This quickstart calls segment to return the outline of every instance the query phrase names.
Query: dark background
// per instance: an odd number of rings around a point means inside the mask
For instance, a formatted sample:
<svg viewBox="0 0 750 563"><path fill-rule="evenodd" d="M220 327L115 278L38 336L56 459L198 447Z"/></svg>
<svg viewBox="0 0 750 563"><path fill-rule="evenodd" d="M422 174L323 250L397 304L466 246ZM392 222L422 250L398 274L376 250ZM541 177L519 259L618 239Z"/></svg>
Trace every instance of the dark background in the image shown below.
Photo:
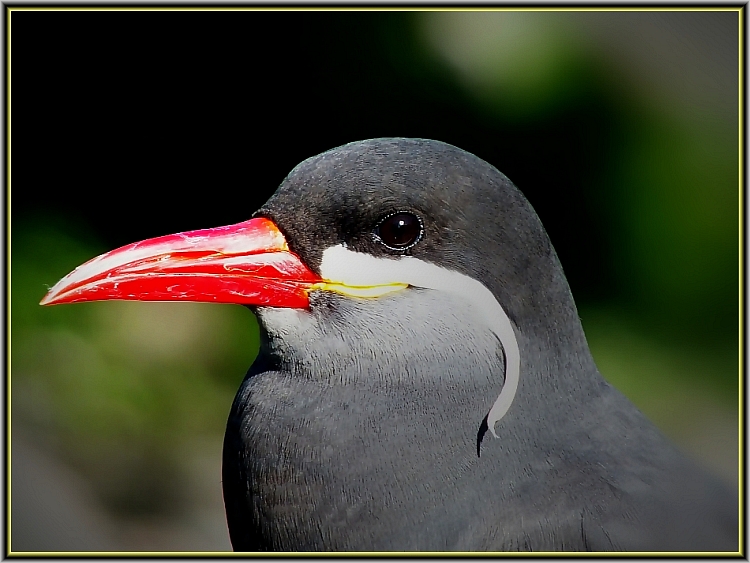
<svg viewBox="0 0 750 563"><path fill-rule="evenodd" d="M739 183L738 166L738 12L617 12L117 11L11 11L9 72L11 289L12 539L14 550L228 549L219 489L221 431L232 397L257 349L254 319L244 308L180 304L97 303L48 308L36 305L51 284L96 253L148 237L247 220L299 161L349 141L390 136L431 138L454 144L494 164L524 192L544 223L563 264L599 368L672 437L730 481L737 477Z"/></svg>

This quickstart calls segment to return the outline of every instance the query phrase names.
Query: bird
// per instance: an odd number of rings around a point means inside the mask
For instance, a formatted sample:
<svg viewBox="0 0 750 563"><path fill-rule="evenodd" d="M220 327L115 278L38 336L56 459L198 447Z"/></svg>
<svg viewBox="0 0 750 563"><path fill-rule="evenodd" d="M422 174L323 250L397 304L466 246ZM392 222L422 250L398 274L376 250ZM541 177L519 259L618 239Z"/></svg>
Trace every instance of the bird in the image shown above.
<svg viewBox="0 0 750 563"><path fill-rule="evenodd" d="M537 214L518 188L491 164L450 144L426 139L382 138L349 143L303 161L291 171L268 202L243 223L153 238L108 252L75 269L49 291L42 305L109 299L237 303L250 307L260 322L260 349L231 406L223 448L222 481L229 535L235 551L477 552L532 551L739 552L738 494L682 453L627 399L601 376L592 357L562 265Z"/></svg>

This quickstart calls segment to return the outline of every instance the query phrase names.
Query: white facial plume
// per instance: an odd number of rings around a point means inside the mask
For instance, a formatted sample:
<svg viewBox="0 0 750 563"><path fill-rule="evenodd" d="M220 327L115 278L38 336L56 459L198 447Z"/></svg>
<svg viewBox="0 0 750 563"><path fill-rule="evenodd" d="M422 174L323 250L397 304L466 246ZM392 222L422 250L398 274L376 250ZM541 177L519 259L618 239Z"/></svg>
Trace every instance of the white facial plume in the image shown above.
<svg viewBox="0 0 750 563"><path fill-rule="evenodd" d="M430 289L449 293L462 299L475 310L478 319L494 333L502 345L505 357L505 382L500 394L487 415L487 424L493 435L498 438L493 426L507 413L516 394L520 370L520 354L516 336L508 316L490 291L480 282L462 274L421 260L411 256L404 256L396 258L382 258L350 250L341 244L324 250L320 270L322 277L336 285L340 284L342 293L357 294L342 288L361 288L377 286L389 287L395 290L402 289L404 284L416 287Z"/></svg>

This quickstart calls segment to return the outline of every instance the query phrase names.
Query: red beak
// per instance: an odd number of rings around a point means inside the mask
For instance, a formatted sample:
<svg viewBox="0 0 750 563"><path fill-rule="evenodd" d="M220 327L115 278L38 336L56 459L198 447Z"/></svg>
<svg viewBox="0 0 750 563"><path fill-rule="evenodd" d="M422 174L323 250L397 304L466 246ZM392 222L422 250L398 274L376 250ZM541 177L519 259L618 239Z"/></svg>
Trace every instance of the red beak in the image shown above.
<svg viewBox="0 0 750 563"><path fill-rule="evenodd" d="M154 238L122 247L97 257L77 268L55 285L41 301L42 305L101 300L178 301L214 302L300 308L308 307L308 291L322 279L288 249L285 238L272 221L264 218L256 218L235 225L186 232Z"/></svg>

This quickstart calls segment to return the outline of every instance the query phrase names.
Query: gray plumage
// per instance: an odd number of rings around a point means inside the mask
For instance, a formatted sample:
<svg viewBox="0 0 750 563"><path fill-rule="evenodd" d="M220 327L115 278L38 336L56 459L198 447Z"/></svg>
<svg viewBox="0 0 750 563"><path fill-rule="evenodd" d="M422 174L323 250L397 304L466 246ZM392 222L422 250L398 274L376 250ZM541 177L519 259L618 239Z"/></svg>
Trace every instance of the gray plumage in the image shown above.
<svg viewBox="0 0 750 563"><path fill-rule="evenodd" d="M223 481L230 533L235 550L606 551L738 551L737 496L684 457L634 406L600 376L590 354L565 276L550 242L533 209L511 182L489 164L450 145L426 140L386 139L349 144L305 161L294 170L259 214L273 219L288 239L290 248L315 270L320 266L323 249L345 242L348 248L384 258L406 254L474 278L488 287L511 319L521 354L521 374L515 401L495 428L499 439L482 431L482 421L503 387L504 358L501 344L458 296L429 289L411 288L375 299L359 299L322 291L312 292L309 310L256 308L261 327L261 349L234 402L225 439ZM419 214L424 223L424 239L407 251L393 252L374 240L371 230L385 214L406 209Z"/></svg>

